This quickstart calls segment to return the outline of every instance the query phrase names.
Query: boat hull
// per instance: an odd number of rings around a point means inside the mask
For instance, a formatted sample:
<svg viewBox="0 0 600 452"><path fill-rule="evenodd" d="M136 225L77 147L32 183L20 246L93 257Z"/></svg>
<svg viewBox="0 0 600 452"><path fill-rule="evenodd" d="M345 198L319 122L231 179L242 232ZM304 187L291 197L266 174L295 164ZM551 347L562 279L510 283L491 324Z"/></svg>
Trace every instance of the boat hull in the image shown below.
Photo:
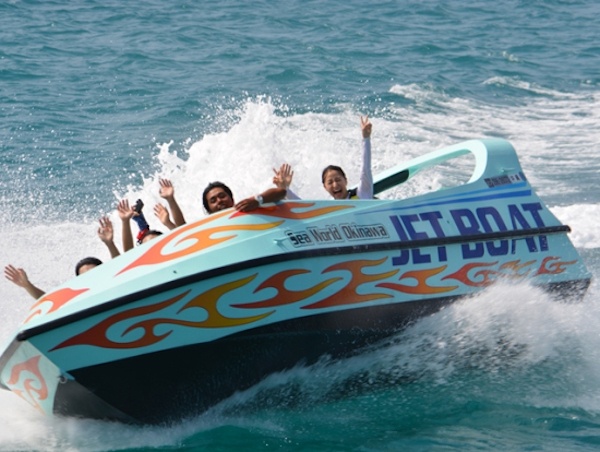
<svg viewBox="0 0 600 452"><path fill-rule="evenodd" d="M46 413L149 424L174 422L201 412L237 392L248 388L272 373L316 362L324 356L335 358L351 356L402 330L408 323L436 311L458 299L475 294L499 281L523 281L557 294L560 299L583 297L591 276L567 235L569 228L558 221L532 190L521 170L512 145L500 140L470 142L437 152L382 174L374 186L388 188L392 184L405 182L424 167L470 152L476 157L474 173L468 184L404 200L332 201L289 201L261 208L251 214L224 211L183 226L65 283L38 300L0 358L0 383Z"/></svg>
<svg viewBox="0 0 600 452"><path fill-rule="evenodd" d="M421 302L409 302L398 305L392 304L317 315L280 322L235 334L210 343L201 343L70 371L73 380L67 380L57 388L54 409L55 414L66 416L115 420L129 423L160 424L177 422L186 417L197 415L238 392L250 388L268 376L301 365L312 365L324 357L334 359L352 356L395 334L412 321L431 314L456 301L456 297L442 297ZM548 286L546 290L558 296L571 296L587 287L585 280L577 284L567 283ZM92 393L84 387L97 389Z"/></svg>

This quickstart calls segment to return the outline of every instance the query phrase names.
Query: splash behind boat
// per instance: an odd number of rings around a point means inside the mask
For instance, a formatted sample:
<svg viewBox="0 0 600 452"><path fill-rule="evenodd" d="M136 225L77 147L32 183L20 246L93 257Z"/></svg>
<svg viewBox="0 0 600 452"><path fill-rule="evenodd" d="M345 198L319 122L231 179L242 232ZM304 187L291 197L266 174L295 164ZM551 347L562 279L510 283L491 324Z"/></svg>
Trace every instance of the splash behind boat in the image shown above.
<svg viewBox="0 0 600 452"><path fill-rule="evenodd" d="M45 413L151 424L174 421L199 413L236 392L252 386L271 373L317 361L321 356L342 357L357 353L366 346L391 335L411 321L435 311L453 301L486 288L498 280L526 280L549 291L580 298L590 282L590 275L567 236L569 227L561 224L533 191L523 173L512 145L504 140L473 140L433 152L380 174L375 181L375 194L407 182L421 170L466 155L474 156L475 166L468 183L407 199L328 201L285 201L247 214L226 210L181 227L61 285L38 300L0 357L0 384Z"/></svg>

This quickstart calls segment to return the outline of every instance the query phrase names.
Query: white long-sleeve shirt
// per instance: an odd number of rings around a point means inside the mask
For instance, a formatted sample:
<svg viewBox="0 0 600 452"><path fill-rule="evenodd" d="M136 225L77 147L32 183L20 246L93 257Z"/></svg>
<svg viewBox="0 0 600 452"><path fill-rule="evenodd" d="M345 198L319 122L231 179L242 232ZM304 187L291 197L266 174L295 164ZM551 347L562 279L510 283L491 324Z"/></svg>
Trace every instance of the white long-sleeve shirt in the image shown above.
<svg viewBox="0 0 600 452"><path fill-rule="evenodd" d="M360 199L373 199L374 194L373 191L373 179L371 165L371 145L370 138L364 138L363 141L362 164L360 178L357 190L357 197Z"/></svg>
<svg viewBox="0 0 600 452"><path fill-rule="evenodd" d="M358 186L356 190L356 197L360 199L373 199L374 194L373 191L373 179L371 165L371 145L370 138L364 138L362 142L362 161L360 177ZM298 195L293 192L290 188L288 188L286 198L290 200L297 200L301 199ZM351 193L348 191L348 199L351 199Z"/></svg>

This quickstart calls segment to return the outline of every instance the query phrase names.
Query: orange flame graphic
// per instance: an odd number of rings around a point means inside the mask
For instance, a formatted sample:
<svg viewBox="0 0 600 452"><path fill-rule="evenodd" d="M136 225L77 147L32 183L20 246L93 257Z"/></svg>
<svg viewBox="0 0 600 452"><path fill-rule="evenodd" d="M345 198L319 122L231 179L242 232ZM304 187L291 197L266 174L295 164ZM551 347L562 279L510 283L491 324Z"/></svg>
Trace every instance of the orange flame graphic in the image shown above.
<svg viewBox="0 0 600 452"><path fill-rule="evenodd" d="M393 296L382 293L359 294L357 288L364 283L388 278L398 273L398 269L383 273L367 275L361 271L364 267L381 265L387 258L383 258L375 261L361 260L339 263L325 269L323 273L339 270L348 270L351 274L351 278L348 284L336 293L318 302L303 307L303 309L316 309L349 304L353 304L385 298L390 298Z"/></svg>
<svg viewBox="0 0 600 452"><path fill-rule="evenodd" d="M500 278L522 279L531 273L535 260L522 262L519 260L504 263L500 265L495 269L491 268L484 270L480 270L471 275L471 270L481 267L493 267L497 265L498 261L487 263L474 263L466 264L457 271L441 279L454 279L461 282L466 285L474 287L485 287L491 285ZM549 261L560 259L559 257L545 257L534 275L535 276L542 274L555 274L563 272L565 266L575 263L577 261L561 262L556 262L548 265Z"/></svg>
<svg viewBox="0 0 600 452"><path fill-rule="evenodd" d="M410 294L417 294L419 295L443 293L452 291L458 288L458 286L451 286L437 287L429 285L426 281L431 277L445 270L448 266L443 266L441 267L423 270L408 271L401 275L399 279L400 281L411 278L415 280L417 284L415 285L410 285L394 283L381 283L377 284L378 287L382 287Z"/></svg>
<svg viewBox="0 0 600 452"><path fill-rule="evenodd" d="M173 325L196 328L220 328L251 323L271 315L271 312L249 317L239 318L232 318L222 315L217 308L217 303L222 295L246 284L254 279L255 275L240 280L227 283L209 290L195 297L181 308L178 312L179 313L191 308L202 308L207 315L206 319L199 321L193 321L158 317L138 322L129 326L121 333L121 337L137 329L141 329L143 333L141 337L135 340L127 342L116 342L108 338L107 331L115 326L120 322L142 316L160 312L178 302L188 295L188 291L164 301L153 305L139 307L118 313L103 320L88 330L70 338L53 348L52 350L78 345L88 345L113 349L130 349L149 346L160 342L172 333L173 329L159 335L154 333L155 327L159 325Z"/></svg>
<svg viewBox="0 0 600 452"><path fill-rule="evenodd" d="M46 311L46 314L56 311L80 294L89 290L87 288L76 290L69 288L64 288L45 295L30 308L30 313L24 323L28 322L37 315L42 315L43 313L39 307L46 302L52 303L50 309Z"/></svg>
<svg viewBox="0 0 600 452"><path fill-rule="evenodd" d="M209 248L236 237L235 233L214 238L213 234L248 230L264 230L276 227L283 222L279 222L260 224L250 224L218 226L190 233L189 231L196 228L200 225L225 214L223 213L216 213L209 218L193 224L182 227L169 236L164 240L160 240L145 253L136 260L121 270L117 275L139 266L159 264L177 259L181 257L190 255L202 250ZM184 241L190 244L184 249L170 253L164 252L169 246L180 246Z"/></svg>
<svg viewBox="0 0 600 452"><path fill-rule="evenodd" d="M454 279L466 285L477 287L486 287L493 283L497 279L493 276L499 275L497 271L491 269L475 271L473 277L469 277L469 273L472 269L476 269L480 267L492 267L498 264L498 261L490 263L472 263L466 264L457 271L442 278L442 280L450 279ZM476 282L475 278L482 278Z"/></svg>
<svg viewBox="0 0 600 452"><path fill-rule="evenodd" d="M10 379L6 382L12 391L39 410L43 411L39 402L48 398L48 387L39 368L40 354L14 366L11 370ZM21 385L24 389L24 391L13 387L18 384L22 377L24 380ZM22 375L32 375L36 378L27 377Z"/></svg>
<svg viewBox="0 0 600 452"><path fill-rule="evenodd" d="M565 267L576 263L576 260L571 261L562 261L550 263L551 261L560 259L560 257L552 256L545 257L535 275L550 274L557 274L565 272Z"/></svg>
<svg viewBox="0 0 600 452"><path fill-rule="evenodd" d="M307 289L299 291L291 291L285 288L285 281L289 278L296 275L310 273L310 270L300 269L289 269L281 272L270 277L258 286L254 293L267 288L274 288L278 293L273 297L267 300L244 304L235 304L234 307L245 308L259 308L274 307L283 305L292 304L305 299L321 291L326 287L343 278L332 278L315 285Z"/></svg>
<svg viewBox="0 0 600 452"><path fill-rule="evenodd" d="M501 271L507 270L509 271L508 276L519 278L522 278L526 276L530 273L531 269L525 269L535 263L535 260L527 261L521 264L519 259L515 261L510 261L503 264L499 267Z"/></svg>
<svg viewBox="0 0 600 452"><path fill-rule="evenodd" d="M160 240L143 255L120 271L117 275L140 266L159 264L183 257L211 247L236 237L235 233L214 238L213 234L249 230L264 230L273 228L281 225L283 221L260 224L250 224L217 226L203 230L190 233L190 231L202 225L228 215L232 218L253 214L258 214L285 219L300 219L311 218L323 215L339 210L353 208L353 205L339 205L320 208L299 212L293 211L293 209L312 207L315 203L297 202L289 202L272 206L260 208L250 213L246 213L228 210L210 215L204 219L189 225L183 226L164 240ZM164 251L171 245L175 247L189 240L190 246L175 252L168 253Z"/></svg>

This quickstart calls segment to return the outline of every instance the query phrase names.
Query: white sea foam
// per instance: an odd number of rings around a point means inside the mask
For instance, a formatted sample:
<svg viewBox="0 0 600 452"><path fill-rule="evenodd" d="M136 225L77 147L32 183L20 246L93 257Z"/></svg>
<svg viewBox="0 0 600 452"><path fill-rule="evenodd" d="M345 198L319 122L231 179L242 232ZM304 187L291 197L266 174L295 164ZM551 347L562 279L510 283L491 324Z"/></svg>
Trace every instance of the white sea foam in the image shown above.
<svg viewBox="0 0 600 452"><path fill-rule="evenodd" d="M600 248L600 204L574 204L576 205L551 207L550 209L563 224L568 224L571 228L571 232L569 236L574 245L579 248Z"/></svg>

